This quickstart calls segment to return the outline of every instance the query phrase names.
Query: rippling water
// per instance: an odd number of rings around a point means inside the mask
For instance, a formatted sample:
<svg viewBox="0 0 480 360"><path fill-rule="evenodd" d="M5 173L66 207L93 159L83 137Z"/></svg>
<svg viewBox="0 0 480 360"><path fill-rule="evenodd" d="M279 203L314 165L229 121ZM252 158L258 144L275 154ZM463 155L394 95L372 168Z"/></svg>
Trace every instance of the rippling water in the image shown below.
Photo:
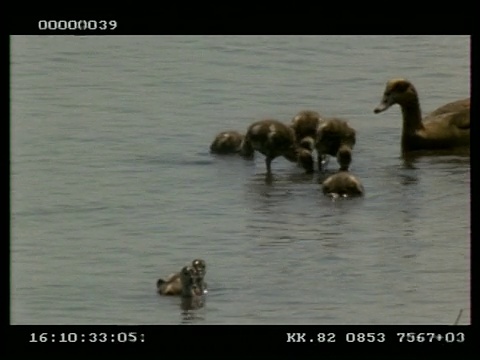
<svg viewBox="0 0 480 360"><path fill-rule="evenodd" d="M401 114L398 107L374 116L387 79L400 76L410 78L417 88L424 113L447 102L469 96L469 36L110 36L86 37L42 36L13 36L11 46L11 323L18 324L453 324L460 309L464 309L460 324L470 323L470 157L465 155L425 156L405 160L400 157ZM268 116L287 122L301 109L317 110L323 115L345 117L358 132L352 171L363 181L366 197L335 202L321 194L321 174L308 175L281 157L272 162L273 179L266 181L264 156L258 155L254 161L210 155L207 149L217 132L231 129L244 131L251 122ZM179 298L159 297L155 291L156 280L178 270L197 256L206 259L209 290L204 308L187 312L181 310Z"/></svg>

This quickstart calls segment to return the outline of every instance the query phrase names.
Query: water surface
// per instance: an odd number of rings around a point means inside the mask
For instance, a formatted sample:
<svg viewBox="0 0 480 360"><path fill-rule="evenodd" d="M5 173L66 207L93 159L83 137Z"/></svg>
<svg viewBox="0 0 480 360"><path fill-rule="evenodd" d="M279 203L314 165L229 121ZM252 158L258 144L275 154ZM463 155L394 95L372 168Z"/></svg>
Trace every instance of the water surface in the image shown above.
<svg viewBox="0 0 480 360"><path fill-rule="evenodd" d="M450 101L469 96L469 36L12 36L11 49L11 323L16 324L453 324L460 309L464 309L460 324L470 322L470 157L462 155L422 156L405 161L400 155L401 112L397 106L382 114L373 114L389 77L408 77L417 87L424 113ZM366 197L334 202L321 193L322 174L305 175L300 168L279 157L272 162L273 179L266 182L264 157L258 154L253 162L230 156L212 156L207 150L216 133L231 129L244 131L251 122L267 117L287 122L300 110L313 109L324 115L345 117L358 132L352 171L363 181ZM156 280L177 270L197 256L206 259L209 290L204 308L187 313L181 311L179 298L161 297L155 293Z"/></svg>

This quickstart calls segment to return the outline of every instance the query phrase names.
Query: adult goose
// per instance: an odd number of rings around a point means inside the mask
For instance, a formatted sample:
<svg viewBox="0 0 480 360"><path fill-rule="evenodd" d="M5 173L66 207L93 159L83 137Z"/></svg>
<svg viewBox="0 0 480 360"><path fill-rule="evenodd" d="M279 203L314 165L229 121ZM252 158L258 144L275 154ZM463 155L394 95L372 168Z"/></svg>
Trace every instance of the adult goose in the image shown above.
<svg viewBox="0 0 480 360"><path fill-rule="evenodd" d="M311 151L301 147L296 143L296 139L294 131L290 126L286 125L279 121L271 119L265 119L252 123L248 128L242 146L241 154L246 157L253 157L255 150L266 156L266 162L267 174L271 174L271 163L276 157L281 156L285 157L288 161L296 162L302 166L308 172L313 172L313 160Z"/></svg>
<svg viewBox="0 0 480 360"><path fill-rule="evenodd" d="M418 94L415 88L411 82L402 78L396 78L388 81L380 104L374 109L374 113L379 113L384 111L396 103L401 107L403 120L403 127L401 139L402 152L406 152L418 150L427 150L448 149L467 146L470 146L470 98L454 101L442 106L429 114L422 121L422 114Z"/></svg>

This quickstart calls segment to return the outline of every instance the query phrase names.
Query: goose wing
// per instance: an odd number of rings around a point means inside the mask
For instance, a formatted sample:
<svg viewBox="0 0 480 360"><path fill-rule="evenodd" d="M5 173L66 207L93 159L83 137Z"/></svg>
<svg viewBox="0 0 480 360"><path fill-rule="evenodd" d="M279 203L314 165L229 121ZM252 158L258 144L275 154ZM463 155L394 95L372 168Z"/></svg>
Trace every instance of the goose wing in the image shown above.
<svg viewBox="0 0 480 360"><path fill-rule="evenodd" d="M453 126L459 129L466 130L470 129L470 109L464 109L464 110L454 113L452 113L450 118L449 121L450 126Z"/></svg>
<svg viewBox="0 0 480 360"><path fill-rule="evenodd" d="M427 118L434 117L444 114L449 113L462 112L466 110L470 111L470 98L459 100L452 102L448 103L438 108L432 112L427 116Z"/></svg>
<svg viewBox="0 0 480 360"><path fill-rule="evenodd" d="M459 100L444 105L440 107L425 117L426 122L434 121L438 121L442 122L447 125L453 127L463 130L468 130L470 127L470 98Z"/></svg>

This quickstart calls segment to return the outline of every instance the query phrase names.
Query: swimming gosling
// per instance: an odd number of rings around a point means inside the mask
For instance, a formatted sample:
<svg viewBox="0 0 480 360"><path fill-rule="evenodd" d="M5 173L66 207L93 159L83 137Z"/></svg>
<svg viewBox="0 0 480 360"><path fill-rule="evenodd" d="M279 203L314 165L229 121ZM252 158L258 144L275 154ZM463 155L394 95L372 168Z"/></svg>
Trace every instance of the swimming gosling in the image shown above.
<svg viewBox="0 0 480 360"><path fill-rule="evenodd" d="M210 152L216 154L223 154L221 155L230 154L234 154L239 153L241 149L241 145L244 137L245 136L237 131L224 131L217 134L214 139L210 146Z"/></svg>
<svg viewBox="0 0 480 360"><path fill-rule="evenodd" d="M181 296L181 302L180 306L182 310L191 310L198 309L204 306L205 302L205 298L203 295L204 293L198 284L196 277L196 270L188 266L184 268L190 268L190 270L182 271L182 284L185 284L182 291Z"/></svg>
<svg viewBox="0 0 480 360"><path fill-rule="evenodd" d="M300 140L306 137L310 137L314 138L316 135L317 129L320 124L323 120L318 112L310 110L303 110L298 113L292 118L290 126L291 126L295 133L296 139Z"/></svg>
<svg viewBox="0 0 480 360"><path fill-rule="evenodd" d="M197 281L198 277L197 271L191 266L184 266L179 273L171 277L167 280L159 279L157 282L157 290L159 294L164 295L180 295L183 297L201 296L203 293L199 286Z"/></svg>
<svg viewBox="0 0 480 360"><path fill-rule="evenodd" d="M183 268L181 272L174 273L168 276L165 280L160 278L157 282L157 292L162 295L181 295L184 287L182 280L182 274ZM200 259L196 259L192 261L192 265L190 266L193 271L188 270L191 272L191 276L195 281L195 289L193 290L198 290L202 293L207 293L207 284L204 279L206 272L206 264L204 260Z"/></svg>
<svg viewBox="0 0 480 360"><path fill-rule="evenodd" d="M358 178L349 172L349 166L352 160L352 151L350 147L346 145L342 145L337 153L337 160L340 165L340 168L338 172L328 177L322 184L322 193L335 197L352 197L364 195L364 187Z"/></svg>
<svg viewBox="0 0 480 360"><path fill-rule="evenodd" d="M454 101L440 107L428 115L422 120L422 115L419 98L417 91L411 82L402 78L396 78L388 81L380 104L373 110L376 114L386 110L396 103L400 106L402 111L403 125L401 139L401 144L402 152L406 152L418 150L441 149L448 149L470 145L470 98Z"/></svg>
<svg viewBox="0 0 480 360"><path fill-rule="evenodd" d="M352 150L356 142L356 132L349 124L346 120L334 117L330 118L326 118L319 126L316 133L315 146L317 151L319 171L321 171L326 165L329 156L336 156L341 146L350 148Z"/></svg>
<svg viewBox="0 0 480 360"><path fill-rule="evenodd" d="M202 293L207 293L207 284L204 280L204 278L206 274L206 262L202 259L194 259L192 262L192 267L196 270L197 274L197 284L199 287Z"/></svg>

